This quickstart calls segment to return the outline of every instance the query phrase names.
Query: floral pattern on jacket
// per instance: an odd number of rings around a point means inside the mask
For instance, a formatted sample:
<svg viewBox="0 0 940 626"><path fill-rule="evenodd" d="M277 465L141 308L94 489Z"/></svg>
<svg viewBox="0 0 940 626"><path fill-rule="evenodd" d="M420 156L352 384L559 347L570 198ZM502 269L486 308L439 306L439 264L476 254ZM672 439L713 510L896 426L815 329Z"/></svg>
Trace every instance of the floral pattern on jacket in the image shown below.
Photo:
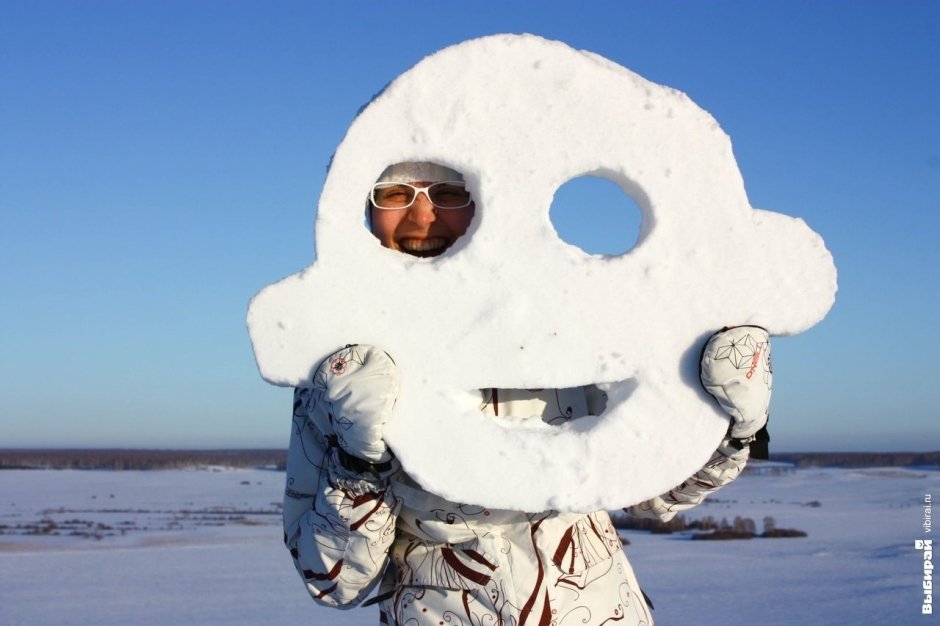
<svg viewBox="0 0 940 626"><path fill-rule="evenodd" d="M361 605L379 584L374 601L380 602L380 622L391 626L456 625L555 626L616 624L649 625L654 621L607 512L585 514L553 512L527 513L453 503L425 491L397 468L388 475L350 478L338 464L331 442L319 432L307 412L326 409L316 400L317 388L296 389L284 508L285 542L313 599L341 609ZM743 467L748 453L723 444L699 473L668 493L630 508L631 513L668 519L681 510L698 504L706 495L734 479ZM552 424L595 411L597 399L574 390L551 390L511 395L500 390L501 397L484 393L482 409L503 417L533 414L536 409Z"/></svg>

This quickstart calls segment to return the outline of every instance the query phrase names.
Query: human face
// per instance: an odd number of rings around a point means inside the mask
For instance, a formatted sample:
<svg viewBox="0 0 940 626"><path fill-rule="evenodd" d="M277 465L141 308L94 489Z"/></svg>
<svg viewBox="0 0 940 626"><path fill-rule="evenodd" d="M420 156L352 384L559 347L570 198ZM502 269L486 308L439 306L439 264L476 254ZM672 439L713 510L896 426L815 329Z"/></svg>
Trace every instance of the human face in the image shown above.
<svg viewBox="0 0 940 626"><path fill-rule="evenodd" d="M411 206L405 209L378 209L370 205L371 215L371 231L385 247L419 257L433 257L441 254L466 232L473 217L475 208L472 202L466 207L455 209L439 209L433 206L426 194L419 192ZM409 183L417 187L426 187L436 181L418 181Z"/></svg>

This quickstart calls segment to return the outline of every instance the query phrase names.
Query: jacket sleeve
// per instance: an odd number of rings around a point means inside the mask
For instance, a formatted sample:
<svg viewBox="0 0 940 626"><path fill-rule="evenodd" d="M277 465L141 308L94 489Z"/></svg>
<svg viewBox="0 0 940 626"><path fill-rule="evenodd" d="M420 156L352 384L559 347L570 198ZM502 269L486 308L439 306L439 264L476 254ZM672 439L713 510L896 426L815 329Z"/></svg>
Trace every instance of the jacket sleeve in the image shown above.
<svg viewBox="0 0 940 626"><path fill-rule="evenodd" d="M659 519L663 521L669 521L678 513L698 505L710 494L735 480L744 468L749 454L749 448L745 446L739 450L731 444L731 440L726 438L701 469L681 484L661 495L626 509L627 513L637 517Z"/></svg>
<svg viewBox="0 0 940 626"><path fill-rule="evenodd" d="M342 467L335 444L322 434L308 416L309 394L318 392L310 389L296 389L295 396L283 512L285 543L310 594L318 603L341 608L350 608L362 602L381 577L394 536L399 504L388 487L389 476L361 476Z"/></svg>

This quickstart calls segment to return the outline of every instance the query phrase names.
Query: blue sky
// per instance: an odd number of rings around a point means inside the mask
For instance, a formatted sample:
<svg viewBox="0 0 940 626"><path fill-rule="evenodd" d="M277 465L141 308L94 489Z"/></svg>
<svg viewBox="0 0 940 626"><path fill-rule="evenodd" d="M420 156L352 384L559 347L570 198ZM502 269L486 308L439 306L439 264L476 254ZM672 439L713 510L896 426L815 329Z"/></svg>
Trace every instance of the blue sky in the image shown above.
<svg viewBox="0 0 940 626"><path fill-rule="evenodd" d="M528 31L597 52L655 81L680 89L713 115L730 135L752 205L802 217L825 238L840 270L840 291L830 317L804 335L776 340L772 450L887 450L940 448L940 386L936 374L940 204L940 4L933 2L829 2L790 0L783 2L419 2L0 2L0 446L270 447L286 446L291 392L264 384L257 373L244 325L247 302L261 287L313 261L312 224L327 162L360 106L391 79L441 47L480 35ZM558 224L577 238L582 224Z"/></svg>

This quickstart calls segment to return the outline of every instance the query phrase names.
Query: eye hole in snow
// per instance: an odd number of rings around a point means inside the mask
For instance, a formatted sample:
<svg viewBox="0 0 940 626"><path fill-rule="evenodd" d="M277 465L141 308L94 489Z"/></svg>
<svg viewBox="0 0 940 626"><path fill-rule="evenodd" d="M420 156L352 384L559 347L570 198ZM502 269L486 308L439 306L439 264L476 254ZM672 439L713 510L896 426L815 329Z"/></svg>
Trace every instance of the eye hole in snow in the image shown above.
<svg viewBox="0 0 940 626"><path fill-rule="evenodd" d="M642 212L635 200L612 181L597 176L585 175L570 180L556 190L550 209L549 216L559 238L589 254L595 254L616 256L627 252L637 245L642 222Z"/></svg>
<svg viewBox="0 0 940 626"><path fill-rule="evenodd" d="M437 163L418 161L392 164L385 169L369 191L367 209L369 229L383 246L412 256L424 258L439 256L467 232L475 212L473 199L465 184L462 173Z"/></svg>

